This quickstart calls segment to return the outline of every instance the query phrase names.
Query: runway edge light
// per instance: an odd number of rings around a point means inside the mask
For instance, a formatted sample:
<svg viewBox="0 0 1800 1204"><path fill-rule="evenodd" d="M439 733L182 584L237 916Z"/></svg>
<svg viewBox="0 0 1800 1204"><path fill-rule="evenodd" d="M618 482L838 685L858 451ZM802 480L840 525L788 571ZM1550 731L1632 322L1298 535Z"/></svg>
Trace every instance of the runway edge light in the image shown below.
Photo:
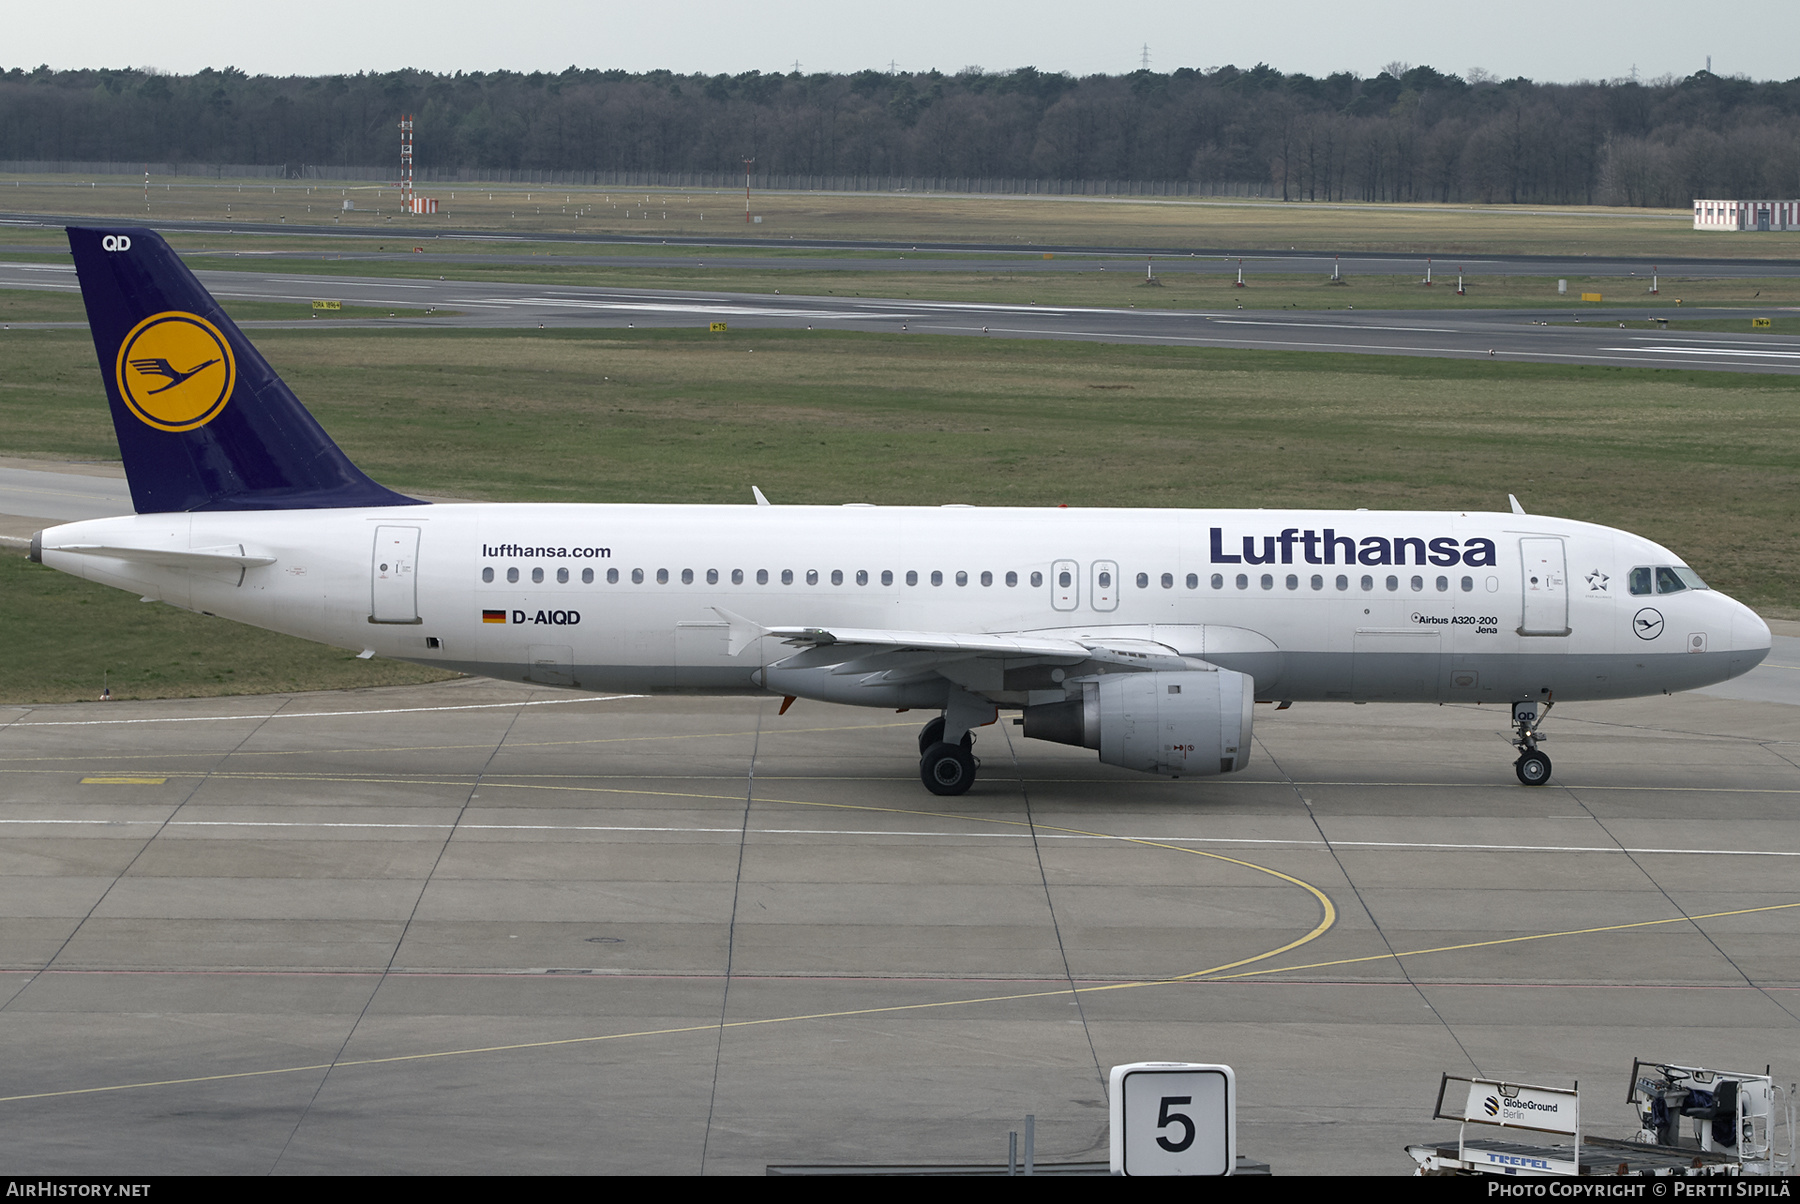
<svg viewBox="0 0 1800 1204"><path fill-rule="evenodd" d="M1227 1065L1174 1062L1143 1062L1112 1067L1110 1074L1110 1170L1113 1175L1150 1176L1186 1175L1219 1176L1232 1174L1237 1162L1236 1120L1237 1102L1234 1071Z"/></svg>

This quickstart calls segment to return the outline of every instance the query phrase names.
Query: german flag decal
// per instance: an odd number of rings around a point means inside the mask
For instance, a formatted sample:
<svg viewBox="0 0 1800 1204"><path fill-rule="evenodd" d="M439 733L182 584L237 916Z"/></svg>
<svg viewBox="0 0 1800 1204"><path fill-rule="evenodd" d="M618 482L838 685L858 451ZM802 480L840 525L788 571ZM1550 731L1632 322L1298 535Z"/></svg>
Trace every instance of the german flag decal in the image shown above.
<svg viewBox="0 0 1800 1204"><path fill-rule="evenodd" d="M502 609L490 610L485 608L482 613L482 622L487 623L505 624L507 620L507 612Z"/></svg>

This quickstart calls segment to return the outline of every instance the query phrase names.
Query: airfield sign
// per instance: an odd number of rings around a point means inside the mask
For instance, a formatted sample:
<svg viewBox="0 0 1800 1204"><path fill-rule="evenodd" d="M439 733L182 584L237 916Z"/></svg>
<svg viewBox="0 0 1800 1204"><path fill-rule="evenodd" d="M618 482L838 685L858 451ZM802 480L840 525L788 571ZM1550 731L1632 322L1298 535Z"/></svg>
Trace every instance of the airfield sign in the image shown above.
<svg viewBox="0 0 1800 1204"><path fill-rule="evenodd" d="M1236 1096L1234 1071L1225 1065L1163 1062L1147 1062L1111 1068L1111 1173L1138 1176L1169 1175L1231 1175L1236 1163Z"/></svg>

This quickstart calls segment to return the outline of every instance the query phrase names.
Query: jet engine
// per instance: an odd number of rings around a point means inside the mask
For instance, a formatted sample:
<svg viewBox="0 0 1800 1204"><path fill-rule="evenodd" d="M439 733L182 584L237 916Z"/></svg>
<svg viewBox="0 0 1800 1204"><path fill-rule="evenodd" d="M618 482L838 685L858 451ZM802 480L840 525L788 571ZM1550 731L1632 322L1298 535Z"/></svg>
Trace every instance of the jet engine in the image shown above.
<svg viewBox="0 0 1800 1204"><path fill-rule="evenodd" d="M1249 675L1223 669L1113 674L1067 683L1080 686L1080 697L1024 708L1024 736L1099 750L1101 762L1131 769L1174 776L1223 774L1241 769L1248 763L1253 721L1254 685Z"/></svg>

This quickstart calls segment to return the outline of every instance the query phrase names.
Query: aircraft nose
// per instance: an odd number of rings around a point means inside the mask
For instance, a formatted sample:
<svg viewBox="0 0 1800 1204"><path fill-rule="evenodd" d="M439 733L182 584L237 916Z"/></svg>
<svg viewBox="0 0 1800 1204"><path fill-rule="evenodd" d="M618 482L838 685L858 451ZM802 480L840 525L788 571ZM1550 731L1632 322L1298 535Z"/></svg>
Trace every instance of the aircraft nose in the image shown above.
<svg viewBox="0 0 1800 1204"><path fill-rule="evenodd" d="M1733 649L1768 651L1772 646L1772 634L1767 622L1744 606L1742 612L1733 622Z"/></svg>
<svg viewBox="0 0 1800 1204"><path fill-rule="evenodd" d="M1766 659L1772 647L1772 633L1766 622L1746 606L1735 602L1731 625L1731 669L1734 676L1748 671Z"/></svg>

